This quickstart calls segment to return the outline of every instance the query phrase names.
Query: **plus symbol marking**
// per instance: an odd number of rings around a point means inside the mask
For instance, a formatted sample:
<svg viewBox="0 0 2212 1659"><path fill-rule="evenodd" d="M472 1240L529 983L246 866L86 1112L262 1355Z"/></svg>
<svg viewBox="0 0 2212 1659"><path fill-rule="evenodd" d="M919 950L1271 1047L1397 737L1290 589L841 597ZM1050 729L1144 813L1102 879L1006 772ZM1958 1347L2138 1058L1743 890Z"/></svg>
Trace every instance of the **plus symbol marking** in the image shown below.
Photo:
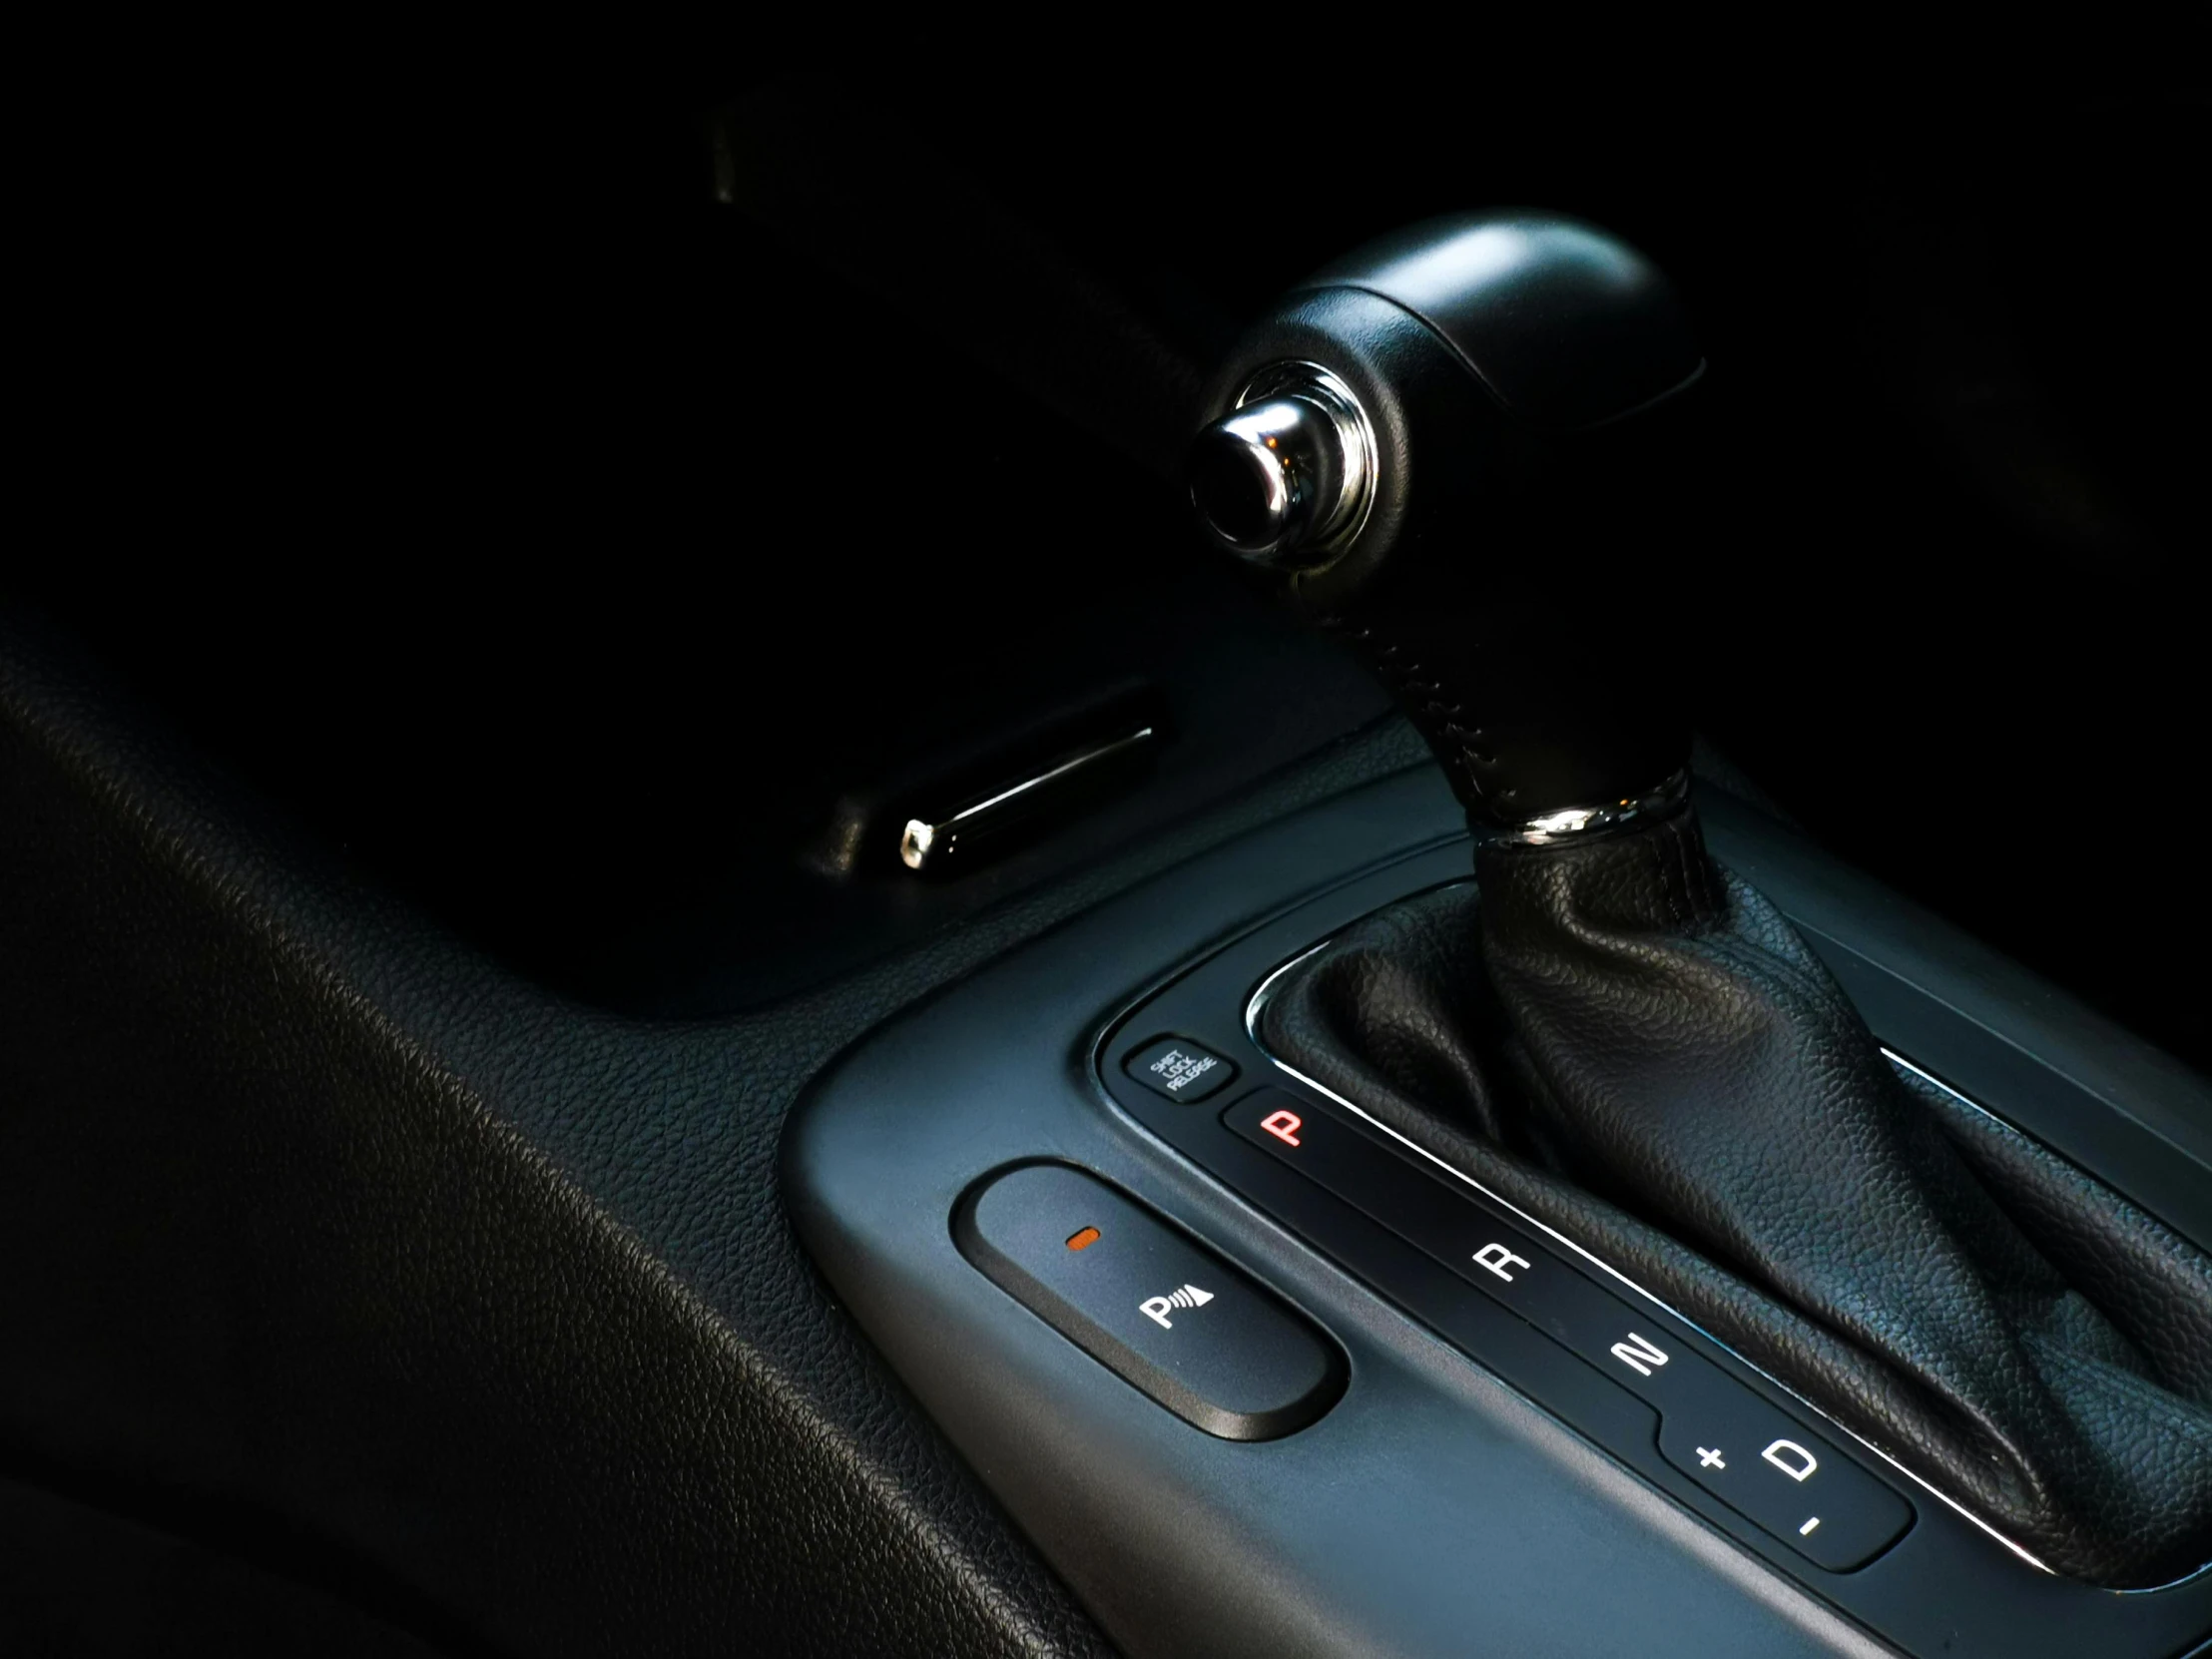
<svg viewBox="0 0 2212 1659"><path fill-rule="evenodd" d="M1710 1448L1698 1447L1698 1453L1701 1467L1715 1467L1725 1469L1726 1465L1720 1448Z"/></svg>

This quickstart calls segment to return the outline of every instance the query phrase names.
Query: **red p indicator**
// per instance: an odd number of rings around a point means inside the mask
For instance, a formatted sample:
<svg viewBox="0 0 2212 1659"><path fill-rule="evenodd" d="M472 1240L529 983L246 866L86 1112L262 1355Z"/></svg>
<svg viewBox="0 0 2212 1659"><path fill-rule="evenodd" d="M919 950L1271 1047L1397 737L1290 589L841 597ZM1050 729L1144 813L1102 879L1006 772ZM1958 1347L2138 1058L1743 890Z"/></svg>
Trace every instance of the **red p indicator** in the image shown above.
<svg viewBox="0 0 2212 1659"><path fill-rule="evenodd" d="M1297 1133L1304 1121L1298 1114L1285 1110L1278 1110L1263 1120L1259 1127L1294 1148L1301 1144Z"/></svg>

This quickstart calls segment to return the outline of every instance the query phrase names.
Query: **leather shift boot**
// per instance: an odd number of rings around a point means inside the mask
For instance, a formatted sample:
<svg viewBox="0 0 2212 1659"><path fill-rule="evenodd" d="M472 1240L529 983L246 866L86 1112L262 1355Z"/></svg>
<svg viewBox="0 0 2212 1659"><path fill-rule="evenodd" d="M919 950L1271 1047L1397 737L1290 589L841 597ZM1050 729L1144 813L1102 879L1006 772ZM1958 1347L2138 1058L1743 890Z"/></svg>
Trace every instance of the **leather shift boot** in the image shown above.
<svg viewBox="0 0 2212 1659"><path fill-rule="evenodd" d="M1892 1066L1821 963L1767 900L1710 861L1693 811L1587 843L1482 845L1477 884L1417 896L1355 926L1279 983L1260 1016L1267 1048L1603 1257L1740 1353L1923 1475L2056 1571L2113 1587L2163 1584L2212 1559L2212 1259L2125 1200L1949 1092Z"/></svg>

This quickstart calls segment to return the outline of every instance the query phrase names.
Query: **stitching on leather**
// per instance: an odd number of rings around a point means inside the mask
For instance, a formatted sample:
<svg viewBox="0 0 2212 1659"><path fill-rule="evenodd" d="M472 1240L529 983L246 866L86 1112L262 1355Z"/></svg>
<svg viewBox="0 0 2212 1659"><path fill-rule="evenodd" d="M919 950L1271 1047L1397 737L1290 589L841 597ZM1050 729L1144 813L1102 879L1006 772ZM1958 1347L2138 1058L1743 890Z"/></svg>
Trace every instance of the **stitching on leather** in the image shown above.
<svg viewBox="0 0 2212 1659"><path fill-rule="evenodd" d="M1679 891L1688 910L1687 918L1678 916L1678 923L1693 924L1700 920L1694 876L1678 827L1672 824L1663 824L1653 839L1664 844L1673 866L1672 874L1674 890Z"/></svg>
<svg viewBox="0 0 2212 1659"><path fill-rule="evenodd" d="M1665 860L1655 837L1642 837L1641 849L1651 862L1654 884L1665 895L1670 922L1678 928L1684 921L1680 899L1681 895L1677 883L1670 879Z"/></svg>
<svg viewBox="0 0 2212 1659"><path fill-rule="evenodd" d="M1451 771L1477 801L1487 804L1490 796L1480 776L1480 762L1474 743L1481 729L1470 730L1459 723L1466 710L1464 699L1447 703L1448 689L1440 678L1419 661L1406 657L1402 647L1371 624L1348 630L1353 640L1368 652L1371 662L1402 704L1418 711L1418 721L1434 730L1450 748L1453 759Z"/></svg>
<svg viewBox="0 0 2212 1659"><path fill-rule="evenodd" d="M1717 872L1703 847L1702 836L1694 835L1691 830L1692 816L1685 814L1661 826L1658 832L1667 842L1679 867L1681 887L1689 906L1688 922L1706 925L1725 918L1726 904L1716 886Z"/></svg>
<svg viewBox="0 0 2212 1659"><path fill-rule="evenodd" d="M1725 907L1715 886L1715 870L1703 844L1702 835L1693 833L1689 819L1683 818L1676 821L1670 828L1671 836L1683 861L1692 895L1695 917L1702 922L1712 922L1721 918Z"/></svg>

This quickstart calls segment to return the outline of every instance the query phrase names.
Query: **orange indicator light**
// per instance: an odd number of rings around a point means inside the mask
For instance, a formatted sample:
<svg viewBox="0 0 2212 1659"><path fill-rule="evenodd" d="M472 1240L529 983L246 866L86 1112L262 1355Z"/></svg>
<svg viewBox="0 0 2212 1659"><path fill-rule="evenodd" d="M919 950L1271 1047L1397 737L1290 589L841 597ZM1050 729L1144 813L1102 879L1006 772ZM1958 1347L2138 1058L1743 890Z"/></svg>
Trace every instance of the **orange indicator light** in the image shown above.
<svg viewBox="0 0 2212 1659"><path fill-rule="evenodd" d="M1068 1249L1075 1251L1081 1251L1097 1241L1101 1235L1096 1227L1086 1227L1065 1240Z"/></svg>

